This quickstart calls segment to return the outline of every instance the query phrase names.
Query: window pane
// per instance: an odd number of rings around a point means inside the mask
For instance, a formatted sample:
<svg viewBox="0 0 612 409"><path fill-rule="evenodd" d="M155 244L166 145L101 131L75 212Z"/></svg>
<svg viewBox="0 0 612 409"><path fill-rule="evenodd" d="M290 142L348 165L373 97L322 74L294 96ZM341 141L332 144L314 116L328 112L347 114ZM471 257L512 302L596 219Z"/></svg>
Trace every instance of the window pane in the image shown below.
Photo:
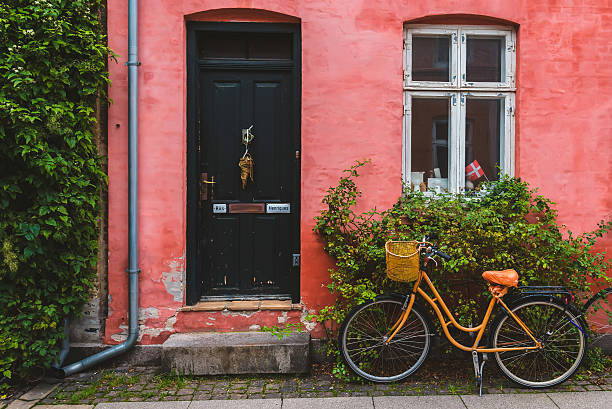
<svg viewBox="0 0 612 409"><path fill-rule="evenodd" d="M239 33L235 32L200 32L198 36L199 57L203 59L257 59L288 60L292 59L293 53L293 41L291 33L253 33L243 32Z"/></svg>
<svg viewBox="0 0 612 409"><path fill-rule="evenodd" d="M466 77L466 82L502 82L502 58L505 41L504 37L492 38L473 37L469 36L467 38Z"/></svg>
<svg viewBox="0 0 612 409"><path fill-rule="evenodd" d="M241 33L211 32L202 32L198 34L199 58L248 58L246 37Z"/></svg>
<svg viewBox="0 0 612 409"><path fill-rule="evenodd" d="M412 36L412 81L433 81L450 82L449 70L450 52L450 44L451 40L450 36Z"/></svg>
<svg viewBox="0 0 612 409"><path fill-rule="evenodd" d="M288 60L292 59L293 49L292 33L259 33L251 36L249 40L249 58L256 59L284 59Z"/></svg>
<svg viewBox="0 0 612 409"><path fill-rule="evenodd" d="M449 158L448 152L449 144L449 99L417 98L412 98L411 151L411 182L413 189L426 188L438 191L446 191L448 187L448 180Z"/></svg>
<svg viewBox="0 0 612 409"><path fill-rule="evenodd" d="M484 180L497 180L500 163L501 112L503 105L501 100L497 99L468 99L466 105L465 167L469 167L475 160L482 170L481 172L472 167L466 168L466 190L472 189ZM472 171L476 171L471 174L467 174Z"/></svg>

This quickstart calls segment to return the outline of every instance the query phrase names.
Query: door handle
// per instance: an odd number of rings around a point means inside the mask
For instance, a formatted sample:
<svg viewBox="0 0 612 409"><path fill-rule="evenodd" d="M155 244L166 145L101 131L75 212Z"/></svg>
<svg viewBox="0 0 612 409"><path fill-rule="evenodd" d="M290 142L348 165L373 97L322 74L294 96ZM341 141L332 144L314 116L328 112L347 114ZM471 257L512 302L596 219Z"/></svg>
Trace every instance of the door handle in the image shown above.
<svg viewBox="0 0 612 409"><path fill-rule="evenodd" d="M200 189L200 198L201 202L208 200L209 200L208 189L208 185L211 185L210 194L210 200L212 200L214 191L214 186L216 182L214 179L214 176L212 176L210 181L206 179L208 179L208 174L206 173L202 173L201 175L200 184L201 182Z"/></svg>

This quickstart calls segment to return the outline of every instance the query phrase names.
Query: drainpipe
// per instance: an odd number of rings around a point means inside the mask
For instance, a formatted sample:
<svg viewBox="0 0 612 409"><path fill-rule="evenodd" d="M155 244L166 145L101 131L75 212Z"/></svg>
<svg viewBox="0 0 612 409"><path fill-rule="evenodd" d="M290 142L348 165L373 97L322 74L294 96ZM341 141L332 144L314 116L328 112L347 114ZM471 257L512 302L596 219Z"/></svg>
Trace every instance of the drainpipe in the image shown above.
<svg viewBox="0 0 612 409"><path fill-rule="evenodd" d="M138 0L129 0L129 28L128 51L128 63L129 103L129 160L128 164L129 182L129 266L127 270L129 278L129 321L128 338L124 342L74 363L63 367L58 370L59 377L65 377L83 370L128 351L136 343L138 336L138 275L140 271L138 267L138 221L137 217L138 165L137 159L138 149L138 110L137 67L139 66L137 48L138 41L137 32L138 27L137 16Z"/></svg>
<svg viewBox="0 0 612 409"><path fill-rule="evenodd" d="M67 316L64 320L64 328L65 336L62 342L62 344L57 362L51 367L55 368L57 371L61 367L69 352L70 346L70 341L69 337L70 333L69 319Z"/></svg>

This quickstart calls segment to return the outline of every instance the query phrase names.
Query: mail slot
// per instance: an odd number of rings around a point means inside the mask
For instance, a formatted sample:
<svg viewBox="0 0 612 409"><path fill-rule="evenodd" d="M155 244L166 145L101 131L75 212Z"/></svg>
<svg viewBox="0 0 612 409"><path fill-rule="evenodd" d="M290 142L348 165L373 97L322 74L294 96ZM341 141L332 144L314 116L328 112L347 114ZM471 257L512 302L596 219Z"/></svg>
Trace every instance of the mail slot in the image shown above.
<svg viewBox="0 0 612 409"><path fill-rule="evenodd" d="M229 213L265 213L265 205L262 203L230 203L229 206Z"/></svg>

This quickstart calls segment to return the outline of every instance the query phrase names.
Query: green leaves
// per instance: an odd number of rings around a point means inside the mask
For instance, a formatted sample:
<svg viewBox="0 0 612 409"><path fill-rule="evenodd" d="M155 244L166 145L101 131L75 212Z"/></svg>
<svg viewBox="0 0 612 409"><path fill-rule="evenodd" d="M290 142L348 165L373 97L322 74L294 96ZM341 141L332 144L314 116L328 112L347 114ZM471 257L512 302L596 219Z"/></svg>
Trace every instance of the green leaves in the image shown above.
<svg viewBox="0 0 612 409"><path fill-rule="evenodd" d="M106 180L97 152L93 130L97 98L104 99L108 76L105 66L109 53L98 15L100 4L99 0L5 0L0 3L0 77L6 79L0 83L0 374L0 392L4 377L15 379L26 377L33 368L51 365L54 361L64 330L56 324L62 322L65 316L77 313L87 297L97 253L97 218L99 214L99 197Z"/></svg>
<svg viewBox="0 0 612 409"><path fill-rule="evenodd" d="M465 324L480 322L484 305L489 295L481 275L483 271L513 268L519 272L521 285L567 285L586 298L591 292L591 287L612 285L608 273L612 267L612 260L607 260L604 254L592 251L596 241L612 228L612 220L600 222L594 231L575 236L557 224L557 213L549 199L539 195L520 179L505 177L486 186L488 194L474 197L443 195L434 199L419 192L407 192L389 209L355 213L353 208L361 194L355 182L359 171L368 161L359 161L344 173L337 186L329 188L322 202L327 205L315 219L314 231L325 239L324 250L335 259L336 267L330 271L330 282L327 287L337 297L335 303L320 310L315 319L333 332L351 307L385 292L407 293L412 285L387 280L384 245L387 240L419 240L427 233L437 233L437 243L441 249L453 257L449 262L440 262L440 267L432 272L431 276L447 304L451 305L458 320ZM344 369L339 363L334 372L343 377ZM333 345L330 353L338 354Z"/></svg>

